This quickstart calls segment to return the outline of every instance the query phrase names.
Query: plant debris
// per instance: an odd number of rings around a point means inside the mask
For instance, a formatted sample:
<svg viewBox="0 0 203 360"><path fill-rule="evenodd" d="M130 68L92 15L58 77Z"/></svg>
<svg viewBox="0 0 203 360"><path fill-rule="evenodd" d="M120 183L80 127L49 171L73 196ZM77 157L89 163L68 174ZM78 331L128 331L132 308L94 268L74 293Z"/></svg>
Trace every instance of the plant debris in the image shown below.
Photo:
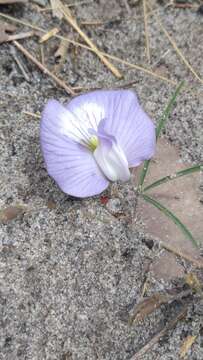
<svg viewBox="0 0 203 360"><path fill-rule="evenodd" d="M0 21L0 44L5 42L9 41L9 33L14 33L16 30L16 26L13 25L5 22Z"/></svg>
<svg viewBox="0 0 203 360"><path fill-rule="evenodd" d="M27 207L20 205L14 205L12 206L7 207L4 209L0 210L0 222L2 223L6 223L17 218L18 217L22 215L27 211Z"/></svg>
<svg viewBox="0 0 203 360"><path fill-rule="evenodd" d="M0 0L0 5L3 4L7 4L22 3L26 3L29 1L27 0Z"/></svg>
<svg viewBox="0 0 203 360"><path fill-rule="evenodd" d="M132 316L130 317L129 322L131 325L136 322L142 321L146 318L145 317L149 315L157 309L163 304L171 303L171 302L179 300L191 294L191 290L187 290L174 294L167 293L166 291L163 292L159 292L154 294L148 298L144 298L139 304L137 304L135 308Z"/></svg>
<svg viewBox="0 0 203 360"><path fill-rule="evenodd" d="M199 199L200 192L199 187L200 178L195 173L189 176L183 176L175 180L168 182L149 190L149 194L154 198L161 201L167 208L172 210L191 231L196 239L201 244L202 240L201 235L203 232L203 224L202 220L203 213L203 209ZM185 237L179 229L163 214L153 206L139 198L137 210L140 218L144 225L145 231L159 241L164 248L177 254L192 262L199 267L203 267L203 260L200 255L199 250L194 247L191 242L187 241ZM179 154L177 149L166 141L161 139L158 143L156 156L150 167L145 186L153 182L167 174L173 174L178 170L184 169L187 165L180 162ZM135 184L140 176L136 173Z"/></svg>
<svg viewBox="0 0 203 360"><path fill-rule="evenodd" d="M187 306L186 306L181 309L181 310L163 329L158 333L145 345L132 357L131 358L130 360L138 360L142 358L160 339L170 330L175 327L177 323L186 317L187 313Z"/></svg>
<svg viewBox="0 0 203 360"><path fill-rule="evenodd" d="M184 359L188 352L191 348L197 337L198 336L193 336L189 335L184 341L180 349L180 359Z"/></svg>
<svg viewBox="0 0 203 360"><path fill-rule="evenodd" d="M54 74L50 71L32 55L19 43L16 41L13 42L16 47L30 60L44 73L48 75L61 87L65 90L68 94L75 95L75 93L73 89L69 86L65 84L65 82L60 79Z"/></svg>

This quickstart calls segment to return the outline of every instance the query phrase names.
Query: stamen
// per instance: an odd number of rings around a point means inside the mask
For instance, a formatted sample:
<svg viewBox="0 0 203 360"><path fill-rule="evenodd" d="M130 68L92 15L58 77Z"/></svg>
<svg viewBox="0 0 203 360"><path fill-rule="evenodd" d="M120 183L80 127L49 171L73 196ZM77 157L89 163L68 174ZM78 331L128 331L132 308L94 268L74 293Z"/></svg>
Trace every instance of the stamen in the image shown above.
<svg viewBox="0 0 203 360"><path fill-rule="evenodd" d="M89 143L88 146L89 144L89 149L93 152L95 151L99 143L99 140L97 136L92 136L90 139Z"/></svg>

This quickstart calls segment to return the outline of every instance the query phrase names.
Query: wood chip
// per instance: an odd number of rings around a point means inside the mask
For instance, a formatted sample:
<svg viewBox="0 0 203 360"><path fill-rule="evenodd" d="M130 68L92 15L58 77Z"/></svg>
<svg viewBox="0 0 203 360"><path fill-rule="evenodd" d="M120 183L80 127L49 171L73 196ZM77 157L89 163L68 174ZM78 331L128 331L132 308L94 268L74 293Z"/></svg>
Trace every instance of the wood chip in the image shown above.
<svg viewBox="0 0 203 360"><path fill-rule="evenodd" d="M190 349L195 341L197 337L198 336L193 336L189 335L184 341L180 349L180 358L183 359L184 359Z"/></svg>

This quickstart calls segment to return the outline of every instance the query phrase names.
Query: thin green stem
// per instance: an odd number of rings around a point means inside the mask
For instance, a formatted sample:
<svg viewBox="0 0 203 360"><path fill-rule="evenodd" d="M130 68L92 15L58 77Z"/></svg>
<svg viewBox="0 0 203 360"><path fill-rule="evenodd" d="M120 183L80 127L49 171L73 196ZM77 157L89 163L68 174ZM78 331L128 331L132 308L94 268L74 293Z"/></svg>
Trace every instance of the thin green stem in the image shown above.
<svg viewBox="0 0 203 360"><path fill-rule="evenodd" d="M186 237L187 238L192 242L195 247L198 247L198 244L191 233L187 228L179 219L179 218L168 209L159 202L153 198L145 194L140 195L142 196L145 201L151 204L161 211L161 212L173 221L175 225L179 226L178 227Z"/></svg>
<svg viewBox="0 0 203 360"><path fill-rule="evenodd" d="M162 184L176 179L183 176L192 174L193 173L198 172L202 170L203 170L203 166L201 165L195 165L195 166L182 170L170 175L163 177L147 186L142 190L144 192L149 190Z"/></svg>
<svg viewBox="0 0 203 360"><path fill-rule="evenodd" d="M159 121L158 125L156 129L156 140L158 140L158 138L160 135L161 131L164 127L168 118L169 118L170 114L172 110L177 97L181 90L184 84L183 80L178 86L175 91L170 100L165 110L164 111L162 116ZM139 182L138 185L138 192L140 193L142 192L142 188L145 178L147 174L150 163L151 160L146 160L144 163L140 176Z"/></svg>
<svg viewBox="0 0 203 360"><path fill-rule="evenodd" d="M156 139L157 141L159 137L162 130L165 126L166 122L168 119L170 115L176 100L176 99L180 92L184 84L184 81L181 81L181 82L176 89L169 102L166 108L163 113L162 117L161 117L157 127L156 130Z"/></svg>

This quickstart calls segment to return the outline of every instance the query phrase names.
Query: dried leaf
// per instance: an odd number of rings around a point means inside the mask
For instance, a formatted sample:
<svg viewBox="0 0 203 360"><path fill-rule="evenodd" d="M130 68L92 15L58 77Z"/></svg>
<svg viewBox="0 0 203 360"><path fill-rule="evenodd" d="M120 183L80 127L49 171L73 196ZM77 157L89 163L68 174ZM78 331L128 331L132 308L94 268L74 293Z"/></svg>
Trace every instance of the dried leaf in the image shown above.
<svg viewBox="0 0 203 360"><path fill-rule="evenodd" d="M180 358L183 359L186 355L195 341L197 337L198 336L191 336L189 335L184 341L180 349Z"/></svg>
<svg viewBox="0 0 203 360"><path fill-rule="evenodd" d="M157 294L154 294L150 297L145 299L136 306L135 311L131 318L129 322L132 324L133 322L137 322L142 320L158 308L164 303L167 303L168 299L168 298L167 294L159 293L155 293Z"/></svg>
<svg viewBox="0 0 203 360"><path fill-rule="evenodd" d="M170 294L166 292L158 292L154 294L148 298L146 298L137 305L136 304L135 310L129 321L130 325L131 324L136 321L137 322L144 319L145 317L149 315L163 304L169 303L175 300L177 300L181 299L186 296L188 296L191 292L191 290L187 290L174 294Z"/></svg>
<svg viewBox="0 0 203 360"><path fill-rule="evenodd" d="M183 278L185 273L184 268L181 264L177 262L176 256L170 252L166 251L162 251L158 258L155 258L154 262L151 265L150 270L153 275L153 277L159 280L161 279L166 281L170 281L170 280L179 278Z"/></svg>
<svg viewBox="0 0 203 360"><path fill-rule="evenodd" d="M145 192L172 211L191 232L196 240L203 245L203 224L202 220L203 216L203 207L199 200L200 198L200 177L198 173L178 178L162 185ZM140 197L137 208L138 214L144 226L145 231L150 234L153 238L158 240L165 244L167 248L177 254L180 254L198 266L203 268L203 260L198 251L173 222L152 205L144 201ZM174 146L170 145L166 140L161 139L158 143L155 161L151 162L145 185L150 184L160 178L186 168L189 164L182 163L177 150ZM135 182L138 183L139 175L137 172Z"/></svg>
<svg viewBox="0 0 203 360"><path fill-rule="evenodd" d="M6 223L16 218L26 212L27 208L24 206L18 205L14 205L16 206L10 206L6 208L1 210L0 213L0 222L5 223Z"/></svg>
<svg viewBox="0 0 203 360"><path fill-rule="evenodd" d="M49 200L47 203L47 207L51 210L56 208L56 204L53 200Z"/></svg>

